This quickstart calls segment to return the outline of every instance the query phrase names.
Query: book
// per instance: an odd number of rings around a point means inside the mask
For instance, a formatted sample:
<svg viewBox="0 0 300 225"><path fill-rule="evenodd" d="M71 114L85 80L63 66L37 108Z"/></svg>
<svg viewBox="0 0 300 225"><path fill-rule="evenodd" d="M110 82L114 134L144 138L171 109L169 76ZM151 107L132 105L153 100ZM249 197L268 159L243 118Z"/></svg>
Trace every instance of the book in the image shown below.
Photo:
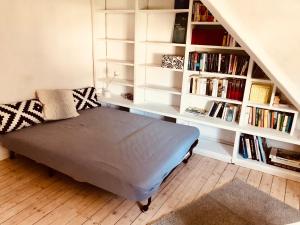
<svg viewBox="0 0 300 225"><path fill-rule="evenodd" d="M261 136L260 138L258 135L257 140L258 138L258 143L261 156L262 161L265 163L267 163L267 159L265 151L263 144L263 140Z"/></svg>
<svg viewBox="0 0 300 225"><path fill-rule="evenodd" d="M271 150L269 158L273 162L281 163L282 164L295 167L300 168L300 152L293 151L289 150L279 149L281 148L274 148L274 146Z"/></svg>
<svg viewBox="0 0 300 225"><path fill-rule="evenodd" d="M173 43L178 43L185 44L186 42L187 25L188 19L188 13L176 13L174 28L173 33Z"/></svg>
<svg viewBox="0 0 300 225"><path fill-rule="evenodd" d="M221 96L222 98L226 98L227 96L228 84L228 80L224 79L223 78L222 83Z"/></svg>
<svg viewBox="0 0 300 225"><path fill-rule="evenodd" d="M249 136L245 137L245 141L246 145L247 153L249 159L253 159L251 148L250 141L249 137L247 137Z"/></svg>
<svg viewBox="0 0 300 225"><path fill-rule="evenodd" d="M256 153L254 141L254 137L253 136L249 136L250 143L250 147L253 161L254 160L257 160L258 158Z"/></svg>
<svg viewBox="0 0 300 225"><path fill-rule="evenodd" d="M214 97L218 97L218 91L219 83L219 79L216 78L212 80L213 84L212 95Z"/></svg>
<svg viewBox="0 0 300 225"><path fill-rule="evenodd" d="M257 158L257 160L261 162L262 160L261 154L259 149L258 138L255 136L253 136L254 140L254 145Z"/></svg>
<svg viewBox="0 0 300 225"><path fill-rule="evenodd" d="M209 115L210 117L214 117L216 111L218 106L218 103L214 102L213 103L209 111Z"/></svg>
<svg viewBox="0 0 300 225"><path fill-rule="evenodd" d="M267 104L270 98L271 93L272 89L272 87L271 85L263 84L257 84L253 83L251 87L249 100L253 103L263 104Z"/></svg>
<svg viewBox="0 0 300 225"><path fill-rule="evenodd" d="M248 159L247 147L246 146L245 139L244 135L241 135L240 137L240 141L239 152L242 156L243 158Z"/></svg>
<svg viewBox="0 0 300 225"><path fill-rule="evenodd" d="M189 0L175 0L174 8L177 9L188 9L189 7Z"/></svg>

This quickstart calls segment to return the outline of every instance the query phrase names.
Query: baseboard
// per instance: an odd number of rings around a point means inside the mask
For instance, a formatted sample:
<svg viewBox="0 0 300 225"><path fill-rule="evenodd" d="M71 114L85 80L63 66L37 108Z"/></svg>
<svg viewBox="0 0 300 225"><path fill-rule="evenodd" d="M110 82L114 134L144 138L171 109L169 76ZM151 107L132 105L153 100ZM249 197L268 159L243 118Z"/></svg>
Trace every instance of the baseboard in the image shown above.
<svg viewBox="0 0 300 225"><path fill-rule="evenodd" d="M1 142L0 145L0 160L3 160L9 158L9 151L1 145Z"/></svg>

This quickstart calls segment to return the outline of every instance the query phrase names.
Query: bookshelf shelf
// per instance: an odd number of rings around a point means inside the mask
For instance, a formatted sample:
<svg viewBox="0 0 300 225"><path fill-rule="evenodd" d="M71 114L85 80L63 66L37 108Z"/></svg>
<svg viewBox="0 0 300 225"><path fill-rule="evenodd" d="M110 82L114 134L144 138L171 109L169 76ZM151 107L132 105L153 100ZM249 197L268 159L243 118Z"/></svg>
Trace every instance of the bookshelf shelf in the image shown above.
<svg viewBox="0 0 300 225"><path fill-rule="evenodd" d="M288 179L294 180L296 181L300 181L300 173L286 169L271 165L256 161L257 160L246 159L242 158L239 154L233 162L238 165L250 168L250 169L259 170L263 172L271 174L277 176L285 177Z"/></svg>
<svg viewBox="0 0 300 225"><path fill-rule="evenodd" d="M213 26L217 26L215 25L220 26L221 26L221 23L217 22L197 22L193 21L192 20L191 25L198 25Z"/></svg>
<svg viewBox="0 0 300 225"><path fill-rule="evenodd" d="M235 47L223 46L207 45L200 45L192 44L188 47L191 49L195 50L200 49L200 50L202 49L206 50L204 49L210 49L223 50L240 51L246 51L241 47Z"/></svg>
<svg viewBox="0 0 300 225"><path fill-rule="evenodd" d="M197 123L204 125L210 126L222 129L233 131L237 131L238 129L238 124L235 122L228 122L224 120L207 116L196 116L185 112L177 116L178 119L180 119L192 122Z"/></svg>
<svg viewBox="0 0 300 225"><path fill-rule="evenodd" d="M199 98L206 99L212 101L224 102L238 105L241 105L242 103L241 101L229 99L225 98L217 97L202 95L190 94L190 93L187 95L194 96L195 96Z"/></svg>
<svg viewBox="0 0 300 225"><path fill-rule="evenodd" d="M275 140L282 142L289 143L297 145L300 145L300 132L299 130L295 130L294 134L292 135L274 129L268 128L261 128L250 125L243 125L245 126L240 126L238 130L243 133L259 136Z"/></svg>
<svg viewBox="0 0 300 225"><path fill-rule="evenodd" d="M141 86L140 87L147 89L158 91L165 92L171 94L177 95L181 95L181 90L179 88L169 87L162 86L156 85L148 85L150 84Z"/></svg>
<svg viewBox="0 0 300 225"><path fill-rule="evenodd" d="M182 44L169 42L165 42L153 41L141 41L143 42L138 42L140 43L150 45L162 45L176 47L186 47L186 44Z"/></svg>
<svg viewBox="0 0 300 225"><path fill-rule="evenodd" d="M153 68L157 69L166 70L178 72L183 72L183 70L181 69L177 69L169 68L161 67L161 65L155 64L141 64L138 66L143 66L149 68Z"/></svg>
<svg viewBox="0 0 300 225"><path fill-rule="evenodd" d="M109 98L103 97L102 94L98 94L98 99L101 103L105 103L109 104L116 105L124 107L128 107L128 108L132 107L133 103L133 101L126 99L121 96L117 95L113 95Z"/></svg>
<svg viewBox="0 0 300 225"><path fill-rule="evenodd" d="M96 14L102 14L100 13L111 14L122 14L135 13L135 10L129 10L117 9L119 10L115 9L117 10L109 9L105 10L99 9L100 10L96 10Z"/></svg>
<svg viewBox="0 0 300 225"><path fill-rule="evenodd" d="M203 138L204 139L201 139L198 145L195 149L195 153L197 153L204 156L213 158L230 163L231 161L232 156L233 152L233 146L231 145L220 143L216 142L216 141Z"/></svg>
<svg viewBox="0 0 300 225"><path fill-rule="evenodd" d="M288 97L282 96L276 81L268 80L268 74L264 75L255 69L254 55L245 51L243 47L235 47L191 44L192 40L193 29L220 29L225 27L219 22L193 22L193 5L195 1L191 0L189 9L173 9L175 0L155 1L132 0L128 1L93 0L93 30L94 66L95 86L100 93L103 84L110 82L109 78L118 72L120 79L114 79L108 89L114 94L110 98L106 98L99 94L99 98L101 102L173 118L179 123L195 126L201 129L200 142L196 149L197 153L217 159L270 173L287 178L300 179L299 173L250 160L243 159L237 151L238 139L241 133L259 136L276 141L289 146L300 146L300 140L299 111L292 106L282 105L273 105L275 96L279 95L283 103L289 103ZM222 73L193 71L187 69L196 67L188 67L190 52L197 51L201 53L230 54L241 56L249 56L249 61L245 75L235 75ZM208 78L210 86L214 77L223 82L225 78L230 84L239 85L244 92L242 101L233 100L224 98L193 94L189 94L191 75L196 75L202 78ZM246 124L247 107L255 107L295 115L291 134L281 132L273 129L256 127ZM209 109L212 102L222 102L236 105L240 110L239 122L230 122L217 118L192 114L185 111L188 107L194 107L200 109ZM270 84L273 88L269 104L258 104L249 102L252 83ZM186 31L186 42L182 44L172 43L176 13L188 13L188 19ZM184 69L162 68L161 63L162 55L176 55L184 56ZM125 99L120 95L130 93L134 96L133 101ZM226 39L227 43L235 43L230 39ZM225 61L225 67L230 66ZM221 71L231 71L226 69Z"/></svg>
<svg viewBox="0 0 300 225"><path fill-rule="evenodd" d="M114 79L112 80L108 78L102 78L98 80L106 83L107 83L111 82L112 84L117 85L132 87L134 87L134 82L130 80L118 79Z"/></svg>
<svg viewBox="0 0 300 225"><path fill-rule="evenodd" d="M127 66L134 66L134 62L130 61L122 60L106 59L101 59L97 61L102 62L110 64L115 64Z"/></svg>
<svg viewBox="0 0 300 225"><path fill-rule="evenodd" d="M102 38L99 38L96 40L100 41L115 42L124 43L133 44L136 42L133 40L119 39Z"/></svg>
<svg viewBox="0 0 300 225"><path fill-rule="evenodd" d="M247 106L260 108L265 109L276 111L282 112L293 113L298 113L298 112L294 107L287 105L276 105L278 106L274 105L272 106L269 104L261 104L253 103L249 102L247 105Z"/></svg>
<svg viewBox="0 0 300 225"><path fill-rule="evenodd" d="M241 75L235 75L219 73L209 72L196 71L188 70L186 72L187 75L200 75L201 77L214 78L214 77L219 78L229 78L242 79L246 80L247 78L247 76Z"/></svg>
<svg viewBox="0 0 300 225"><path fill-rule="evenodd" d="M264 79L252 78L251 81L253 83L260 83L273 84L273 81L272 81L268 79Z"/></svg>
<svg viewBox="0 0 300 225"><path fill-rule="evenodd" d="M149 14L158 13L188 13L189 11L189 9L142 9L135 11L138 13L145 13Z"/></svg>

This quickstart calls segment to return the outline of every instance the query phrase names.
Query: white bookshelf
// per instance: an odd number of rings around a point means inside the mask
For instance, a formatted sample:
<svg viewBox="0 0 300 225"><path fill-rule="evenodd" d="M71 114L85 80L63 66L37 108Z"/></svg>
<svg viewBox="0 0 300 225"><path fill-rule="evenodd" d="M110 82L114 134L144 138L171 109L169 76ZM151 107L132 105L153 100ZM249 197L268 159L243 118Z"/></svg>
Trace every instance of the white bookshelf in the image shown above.
<svg viewBox="0 0 300 225"><path fill-rule="evenodd" d="M178 123L182 123L193 126L202 127L200 141L196 149L197 153L220 160L235 163L239 165L296 180L300 180L300 174L295 172L264 164L243 159L238 152L239 138L242 133L259 136L300 147L300 129L298 116L299 112L287 100L287 104L273 105L275 94L279 91L275 82L265 77L252 77L254 62L250 54L250 64L246 76L238 75L193 71L188 70L188 56L191 51L239 54L248 55L243 47L231 47L191 44L192 30L198 26L208 27L213 26L222 27L221 22L192 22L192 10L193 0L190 0L190 5L188 9L174 9L174 0L161 1L157 0L126 0L122 1L116 0L93 0L94 73L95 86L99 92L99 98L101 102L168 117L176 119ZM190 75L197 75L201 77L227 79L239 79L246 82L243 100L239 101L225 98L189 94L189 79ZM271 129L255 127L247 124L246 111L247 107L254 107L294 114L293 128L291 134L284 133ZM220 119L207 116L196 116L185 112L186 108L191 106L208 109L209 105L212 101L223 102L236 105L241 108L241 115L238 122L228 122ZM260 104L248 102L252 83L271 84L273 89L270 101L266 104ZM188 13L188 22L186 43L172 43L172 35L176 13ZM164 54L179 55L185 57L184 69L161 68L161 59ZM106 98L101 95L101 90L108 87L112 94L110 98ZM121 95L126 93L132 93L134 97L133 101L125 99ZM119 75L112 80L115 74Z"/></svg>

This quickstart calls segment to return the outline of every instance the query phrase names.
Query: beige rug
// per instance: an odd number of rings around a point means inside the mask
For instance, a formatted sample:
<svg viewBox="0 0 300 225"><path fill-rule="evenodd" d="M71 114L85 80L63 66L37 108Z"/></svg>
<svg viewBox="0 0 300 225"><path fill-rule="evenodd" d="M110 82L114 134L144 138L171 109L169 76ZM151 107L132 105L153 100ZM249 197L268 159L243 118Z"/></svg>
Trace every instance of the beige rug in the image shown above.
<svg viewBox="0 0 300 225"><path fill-rule="evenodd" d="M279 201L243 182L239 180L235 180L206 195L186 206L176 211L164 216L156 221L149 224L154 225L260 225L269 224L267 225L291 224L295 223L300 225L300 212Z"/></svg>

